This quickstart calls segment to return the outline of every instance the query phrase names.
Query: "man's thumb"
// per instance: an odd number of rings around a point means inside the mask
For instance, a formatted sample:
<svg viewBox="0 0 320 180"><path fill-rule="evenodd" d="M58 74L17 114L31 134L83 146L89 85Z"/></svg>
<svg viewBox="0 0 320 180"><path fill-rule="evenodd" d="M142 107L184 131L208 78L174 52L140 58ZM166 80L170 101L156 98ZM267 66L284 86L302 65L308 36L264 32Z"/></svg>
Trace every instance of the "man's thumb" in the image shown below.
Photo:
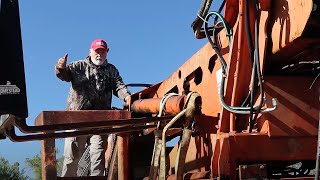
<svg viewBox="0 0 320 180"><path fill-rule="evenodd" d="M65 62L67 62L68 54L69 53L66 53L63 58L64 58Z"/></svg>

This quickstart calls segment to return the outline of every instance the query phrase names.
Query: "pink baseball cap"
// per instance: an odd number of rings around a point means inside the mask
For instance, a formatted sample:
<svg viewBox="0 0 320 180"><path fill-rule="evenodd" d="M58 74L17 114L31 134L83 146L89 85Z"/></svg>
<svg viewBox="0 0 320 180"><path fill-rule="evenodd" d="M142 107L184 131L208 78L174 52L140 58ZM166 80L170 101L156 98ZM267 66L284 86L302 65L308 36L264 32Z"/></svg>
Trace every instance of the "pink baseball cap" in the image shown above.
<svg viewBox="0 0 320 180"><path fill-rule="evenodd" d="M97 39L92 42L90 48L91 46L91 49L95 50L101 48L107 50L108 50L108 48L107 44L104 40L100 39Z"/></svg>

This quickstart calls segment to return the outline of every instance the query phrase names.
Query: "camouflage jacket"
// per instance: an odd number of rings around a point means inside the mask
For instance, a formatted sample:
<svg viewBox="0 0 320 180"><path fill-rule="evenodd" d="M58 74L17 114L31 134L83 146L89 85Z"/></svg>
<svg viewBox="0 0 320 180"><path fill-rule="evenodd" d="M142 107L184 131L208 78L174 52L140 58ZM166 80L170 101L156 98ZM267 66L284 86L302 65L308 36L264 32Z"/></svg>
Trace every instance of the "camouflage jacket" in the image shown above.
<svg viewBox="0 0 320 180"><path fill-rule="evenodd" d="M67 110L104 110L111 109L112 93L121 99L123 99L130 94L125 85L116 67L113 65L107 62L100 66L97 66L92 63L89 56L83 60L76 61L71 63L67 65L66 69L61 69L55 68L57 77L62 80L67 82L71 82L71 86L67 102Z"/></svg>

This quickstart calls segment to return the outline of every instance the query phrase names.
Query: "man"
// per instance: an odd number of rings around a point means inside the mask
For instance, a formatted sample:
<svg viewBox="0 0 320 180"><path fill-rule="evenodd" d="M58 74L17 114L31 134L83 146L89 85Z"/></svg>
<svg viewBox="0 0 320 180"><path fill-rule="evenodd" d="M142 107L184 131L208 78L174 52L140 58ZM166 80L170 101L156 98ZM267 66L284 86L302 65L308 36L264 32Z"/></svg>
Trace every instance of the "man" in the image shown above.
<svg viewBox="0 0 320 180"><path fill-rule="evenodd" d="M107 43L103 39L98 39L93 41L89 50L89 56L84 59L67 64L67 60L68 54L58 60L55 68L57 77L63 81L71 82L71 86L68 98L67 105L67 110L107 110L111 108L112 93L121 99L129 98L130 93L127 89L116 67L108 62L106 57L109 50ZM64 159L62 176L71 177L75 177L77 173L78 165L79 160L85 150L85 146L89 144L90 158L91 167L90 170L91 176L101 176L104 172L104 156L107 140L107 136L101 135L94 135L86 137L82 136L78 137L65 138Z"/></svg>

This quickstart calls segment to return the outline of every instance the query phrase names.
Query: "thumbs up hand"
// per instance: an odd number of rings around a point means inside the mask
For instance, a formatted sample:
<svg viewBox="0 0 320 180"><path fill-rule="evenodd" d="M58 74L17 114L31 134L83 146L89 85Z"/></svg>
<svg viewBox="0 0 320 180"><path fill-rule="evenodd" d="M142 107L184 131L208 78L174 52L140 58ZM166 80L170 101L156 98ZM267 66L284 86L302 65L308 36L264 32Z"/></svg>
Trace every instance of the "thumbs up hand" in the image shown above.
<svg viewBox="0 0 320 180"><path fill-rule="evenodd" d="M67 52L65 55L58 60L56 67L59 69L65 69L66 67L68 55Z"/></svg>

